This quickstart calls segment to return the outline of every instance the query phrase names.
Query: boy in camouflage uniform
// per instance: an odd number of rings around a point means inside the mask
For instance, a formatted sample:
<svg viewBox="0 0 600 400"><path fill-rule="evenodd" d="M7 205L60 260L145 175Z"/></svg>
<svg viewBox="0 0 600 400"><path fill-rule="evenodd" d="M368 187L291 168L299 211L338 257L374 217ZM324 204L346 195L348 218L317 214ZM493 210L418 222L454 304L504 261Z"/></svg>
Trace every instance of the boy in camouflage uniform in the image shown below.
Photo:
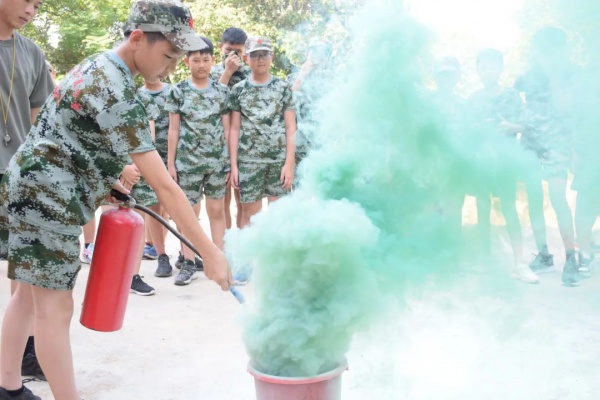
<svg viewBox="0 0 600 400"><path fill-rule="evenodd" d="M231 89L235 85L250 76L251 71L248 66L244 63L243 58L245 51L245 43L247 39L247 35L242 29L231 27L225 30L219 43L219 48L222 55L222 63L215 65L212 70L211 75L211 79L226 85ZM228 187L225 198L225 211L226 225L227 229L231 229L232 223L230 206L231 204L231 195L233 191L237 209L236 222L237 228L241 227L242 209L240 201L240 194L238 189Z"/></svg>
<svg viewBox="0 0 600 400"><path fill-rule="evenodd" d="M246 53L245 58L252 72L251 76L234 86L230 97L231 117L231 125L229 142L231 159L231 177L233 186L240 189L242 208L242 227L248 226L251 217L260 211L262 199L268 197L269 202L273 202L290 191L294 179L295 159L295 144L296 118L291 87L289 83L273 76L269 73L272 57L272 45L269 39L262 37L252 37L247 40L245 46Z"/></svg>
<svg viewBox="0 0 600 400"><path fill-rule="evenodd" d="M129 193L117 180L130 157L156 193L161 202L184 233L204 255L206 275L225 289L229 288L229 272L225 256L202 231L184 194L170 177L153 145L148 126L148 116L136 93L134 75L141 73L147 80L161 78L173 71L184 51L203 47L204 43L194 32L190 11L181 2L144 0L135 3L124 29L126 39L116 49L86 59L69 73L46 101L35 125L9 164L0 191L0 198L7 203L9 212L8 278L18 281L18 287L5 312L2 329L0 359L0 393L4 399L40 399L29 392L13 397L10 392L22 388L20 365L29 329L34 325L38 357L55 399L80 399L75 383L69 338L69 329L73 311L73 289L79 269L79 235L81 227L92 218L94 212L106 199L112 188Z"/></svg>
<svg viewBox="0 0 600 400"><path fill-rule="evenodd" d="M288 76L288 81L292 86L296 108L297 117L296 150L296 166L299 166L301 162L315 145L315 136L317 132L317 105L333 79L333 73L329 65L333 49L331 42L320 38L313 38L310 42L306 60L298 72Z"/></svg>
<svg viewBox="0 0 600 400"><path fill-rule="evenodd" d="M0 180L1 180L10 159L24 141L44 102L51 93L54 86L43 52L34 42L18 33L19 30L32 21L42 3L41 0L25 2L21 0L0 0L0 105L2 110L0 114ZM34 337L30 335L23 357L22 370L23 376L34 376L43 380L44 376L37 360L34 344ZM6 260L9 233L7 228L8 220L6 205L3 201L0 205L0 236L0 259ZM11 294L16 290L16 283L11 283Z"/></svg>
<svg viewBox="0 0 600 400"><path fill-rule="evenodd" d="M164 108L170 92L170 85L169 85L158 80L154 82L145 81L145 86L138 90L138 94L150 97L153 101L154 117L155 146L166 167L167 165L167 152L169 120L169 112ZM154 275L158 277L172 276L172 267L168 256L166 253L165 244L167 232L165 228L155 219L148 215L145 216L147 241L144 251L144 255L147 259L149 254L156 256L158 265ZM164 218L168 220L168 216L164 209L158 202L154 195L154 202L148 202L149 208ZM147 187L142 186L143 196L147 191ZM141 184L145 183L142 177ZM136 191L141 190L137 186Z"/></svg>
<svg viewBox="0 0 600 400"><path fill-rule="evenodd" d="M214 62L214 50L210 39L204 38L208 48L197 51L189 51L185 59L192 78L174 85L164 108L170 113L168 156L168 169L173 179L177 181L193 207L197 218L199 214L202 194L206 195L206 206L210 224L212 239L219 249L223 249L225 229L224 198L229 176L229 161L226 143L226 134L229 130L229 114L228 103L229 89L225 85L210 79L210 72ZM189 284L198 274L193 252L184 246L182 250L184 261L174 284L181 286Z"/></svg>

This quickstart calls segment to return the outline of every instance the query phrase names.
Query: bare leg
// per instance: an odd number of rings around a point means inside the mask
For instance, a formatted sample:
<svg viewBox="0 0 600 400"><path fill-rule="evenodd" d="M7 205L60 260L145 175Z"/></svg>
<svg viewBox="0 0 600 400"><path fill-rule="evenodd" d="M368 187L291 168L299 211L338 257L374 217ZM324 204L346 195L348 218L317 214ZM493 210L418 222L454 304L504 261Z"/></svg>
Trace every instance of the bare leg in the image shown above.
<svg viewBox="0 0 600 400"><path fill-rule="evenodd" d="M533 232L537 247L539 252L542 253L547 251L546 228L546 223L544 213L544 199L542 182L541 177L536 176L524 183L527 191L529 214Z"/></svg>
<svg viewBox="0 0 600 400"><path fill-rule="evenodd" d="M589 189L578 190L576 213L575 214L575 223L577 235L577 239L581 253L588 259L591 255L592 230L598 215L598 209L597 202L598 200Z"/></svg>
<svg viewBox="0 0 600 400"><path fill-rule="evenodd" d="M250 225L251 217L258 213L262 207L262 201L258 201L250 203L244 203L241 205L242 209L242 228Z"/></svg>
<svg viewBox="0 0 600 400"><path fill-rule="evenodd" d="M226 223L226 229L231 229L232 225L231 205L232 195L232 190L231 186L228 186L226 192L224 199L224 212Z"/></svg>
<svg viewBox="0 0 600 400"><path fill-rule="evenodd" d="M84 243L92 243L95 241L96 227L96 219L94 216L94 218L87 223L87 224L82 227Z"/></svg>
<svg viewBox="0 0 600 400"><path fill-rule="evenodd" d="M224 246L224 238L226 226L225 216L224 209L224 203L223 199L218 199L206 198L206 209L210 223L211 237L216 246L223 250Z"/></svg>
<svg viewBox="0 0 600 400"><path fill-rule="evenodd" d="M156 219L149 215L145 215L146 229L148 233L146 241L150 240L156 248L158 255L166 254L165 246L164 233L164 228L161 223L156 220ZM162 210L161 206L157 204L148 208L154 211L161 216Z"/></svg>
<svg viewBox="0 0 600 400"><path fill-rule="evenodd" d="M139 274L140 272L143 256L145 244L145 237L146 236L142 235L140 241L138 255L139 253L139 257L137 262L137 266L135 270L135 274ZM145 214L139 210L134 211L144 219L145 218Z"/></svg>
<svg viewBox="0 0 600 400"><path fill-rule="evenodd" d="M556 214L560 231L566 251L573 251L575 247L574 239L575 235L573 223L573 216L566 197L567 182L566 178L558 177L549 178L549 192L551 202Z"/></svg>
<svg viewBox="0 0 600 400"><path fill-rule="evenodd" d="M240 193L239 189L234 189L234 196L236 204L237 209L236 218L236 223L238 228L242 228L244 226L243 223L243 207L240 198Z"/></svg>
<svg viewBox="0 0 600 400"><path fill-rule="evenodd" d="M511 194L504 195L501 199L501 204L502 212L506 221L506 226L511 245L513 252L514 264L515 266L523 264L523 252L522 229L516 207L516 192L511 192Z"/></svg>
<svg viewBox="0 0 600 400"><path fill-rule="evenodd" d="M70 324L73 313L73 302L72 291L60 291L31 286L35 310L35 326L36 352L41 365L55 398L62 400L80 400L76 389L70 341Z"/></svg>
<svg viewBox="0 0 600 400"><path fill-rule="evenodd" d="M186 246L182 244L182 252L185 258L189 260L194 260L196 254L190 249ZM197 220L201 209L201 204L200 202L192 206L193 209L195 213Z"/></svg>
<svg viewBox="0 0 600 400"><path fill-rule="evenodd" d="M17 283L15 292L10 300L4 315L0 348L0 386L8 390L16 390L22 387L21 374L21 366L25 347L28 337L33 330L34 322L34 304L31 284Z"/></svg>

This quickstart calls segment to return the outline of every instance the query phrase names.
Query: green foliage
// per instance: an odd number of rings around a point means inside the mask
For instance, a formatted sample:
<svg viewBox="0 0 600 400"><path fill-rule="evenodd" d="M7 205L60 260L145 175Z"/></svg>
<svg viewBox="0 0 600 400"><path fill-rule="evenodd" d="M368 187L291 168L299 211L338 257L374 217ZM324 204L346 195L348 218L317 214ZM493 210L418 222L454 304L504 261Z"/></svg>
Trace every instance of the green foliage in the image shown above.
<svg viewBox="0 0 600 400"><path fill-rule="evenodd" d="M269 0L260 1L246 0L207 0L188 3L195 18L196 30L213 41L216 47L223 31L229 27L240 27L250 35L262 35L270 37L276 45L273 70L276 75L284 76L290 73L295 65L299 65L303 60L308 42L312 36L324 36L339 45L346 38L345 20L349 13L364 0L307 0L291 1ZM83 0L45 0L35 21L23 30L23 34L33 39L44 51L47 58L60 74L64 74L85 57L114 47L122 37L121 26L126 19L132 0L106 0L94 2ZM183 63L172 78L176 82L186 74Z"/></svg>

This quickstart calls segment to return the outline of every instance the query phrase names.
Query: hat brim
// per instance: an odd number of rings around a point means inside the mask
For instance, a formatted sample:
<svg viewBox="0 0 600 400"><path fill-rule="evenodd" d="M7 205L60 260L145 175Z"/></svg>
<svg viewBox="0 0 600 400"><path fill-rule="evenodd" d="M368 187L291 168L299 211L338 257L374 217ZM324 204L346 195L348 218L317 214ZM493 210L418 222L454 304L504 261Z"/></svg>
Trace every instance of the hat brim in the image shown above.
<svg viewBox="0 0 600 400"><path fill-rule="evenodd" d="M253 50L247 50L246 53L248 54L257 51L265 50L271 52L272 52L272 48L265 46L256 46L258 47L251 49Z"/></svg>
<svg viewBox="0 0 600 400"><path fill-rule="evenodd" d="M162 32L169 42L178 48L185 51L194 51L203 50L209 46L204 41L201 36L194 32L185 33L183 32Z"/></svg>

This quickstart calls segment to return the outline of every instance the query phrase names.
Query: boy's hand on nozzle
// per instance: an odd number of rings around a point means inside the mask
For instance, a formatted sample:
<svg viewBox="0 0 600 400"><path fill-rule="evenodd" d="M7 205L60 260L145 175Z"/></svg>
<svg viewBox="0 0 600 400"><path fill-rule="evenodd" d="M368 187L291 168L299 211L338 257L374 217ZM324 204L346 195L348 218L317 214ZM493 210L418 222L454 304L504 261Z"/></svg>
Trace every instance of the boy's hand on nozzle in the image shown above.
<svg viewBox="0 0 600 400"><path fill-rule="evenodd" d="M112 189L122 193L125 194L129 195L131 191L124 186L123 186L122 182L118 180L113 186ZM117 199L113 196L110 193L107 197L107 201L111 203L116 203L114 204L122 203L122 201Z"/></svg>
<svg viewBox="0 0 600 400"><path fill-rule="evenodd" d="M283 188L289 191L292 187L294 179L294 166L293 164L289 165L286 163L282 169L280 179Z"/></svg>
<svg viewBox="0 0 600 400"><path fill-rule="evenodd" d="M169 165L168 167L168 171L170 175L175 182L178 182L178 178L176 168L174 165Z"/></svg>
<svg viewBox="0 0 600 400"><path fill-rule="evenodd" d="M230 289L232 281L232 276L226 256L222 251L215 247L215 251L210 255L206 255L203 257L204 265L204 272L207 278L214 281L216 283L225 291Z"/></svg>

